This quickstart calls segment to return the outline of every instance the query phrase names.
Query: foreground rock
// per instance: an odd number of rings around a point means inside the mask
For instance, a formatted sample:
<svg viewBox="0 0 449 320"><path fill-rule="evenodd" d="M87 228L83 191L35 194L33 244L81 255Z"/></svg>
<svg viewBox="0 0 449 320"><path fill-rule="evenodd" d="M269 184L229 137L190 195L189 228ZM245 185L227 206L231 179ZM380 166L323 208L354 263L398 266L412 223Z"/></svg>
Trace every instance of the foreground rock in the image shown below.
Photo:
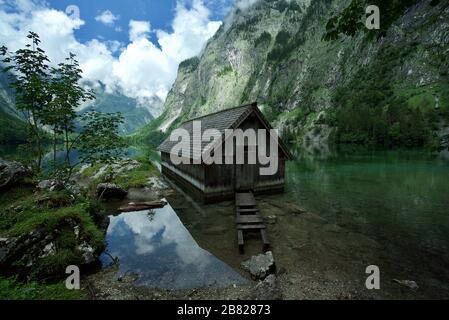
<svg viewBox="0 0 449 320"><path fill-rule="evenodd" d="M39 182L37 188L43 191L52 191L50 192L56 191L60 191L64 189L64 185L63 182L54 179L50 180L43 180Z"/></svg>
<svg viewBox="0 0 449 320"><path fill-rule="evenodd" d="M98 197L102 199L124 199L127 195L127 191L116 185L111 183L102 183L97 185L96 192L97 197Z"/></svg>
<svg viewBox="0 0 449 320"><path fill-rule="evenodd" d="M256 300L282 300L282 295L281 290L278 283L277 277L273 274L267 276L264 280L259 283L252 289L250 294L249 299Z"/></svg>
<svg viewBox="0 0 449 320"><path fill-rule="evenodd" d="M250 273L252 278L257 280L258 279L262 280L266 278L270 274L275 272L275 262L271 251L269 251L264 254L260 254L252 257L248 260L242 263L242 267Z"/></svg>
<svg viewBox="0 0 449 320"><path fill-rule="evenodd" d="M0 159L0 189L6 188L14 185L21 182L26 178L31 177L32 173L30 169L17 162L13 161L6 161Z"/></svg>
<svg viewBox="0 0 449 320"><path fill-rule="evenodd" d="M118 160L114 163L105 165L101 167L97 170L95 174L90 177L92 179L100 179L107 175L111 178L113 178L120 174L128 172L138 168L141 164L139 161L130 159L121 159L123 160ZM86 165L81 168L79 173L81 174L90 167L90 165Z"/></svg>
<svg viewBox="0 0 449 320"><path fill-rule="evenodd" d="M81 233L82 228L78 219L68 218L64 218L58 222L55 228L50 231L43 228L38 228L19 237L3 238L0 239L0 273L6 275L27 274L34 272L38 278L50 278L60 276L60 273L50 268L45 268L42 262L60 254L62 251L70 249L67 247L60 247L61 239L65 239L73 237L76 247L70 247L72 256L79 261L81 265L88 265L94 263L103 249L103 247L96 247L89 237Z"/></svg>

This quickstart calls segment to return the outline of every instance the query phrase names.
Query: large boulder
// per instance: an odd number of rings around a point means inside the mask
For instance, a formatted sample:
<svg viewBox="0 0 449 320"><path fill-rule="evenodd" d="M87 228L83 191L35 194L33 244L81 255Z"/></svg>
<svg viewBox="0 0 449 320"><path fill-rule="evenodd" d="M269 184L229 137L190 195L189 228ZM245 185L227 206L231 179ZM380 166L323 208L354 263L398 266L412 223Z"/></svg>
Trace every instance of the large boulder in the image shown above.
<svg viewBox="0 0 449 320"><path fill-rule="evenodd" d="M254 300L282 300L282 293L279 286L278 281L275 275L271 274L271 275L267 276L264 280L258 283L255 287L251 289L249 299Z"/></svg>
<svg viewBox="0 0 449 320"><path fill-rule="evenodd" d="M4 238L0 238L0 275L8 276L21 274L28 275L33 271L35 277L44 279L49 278L58 277L64 274L47 268L45 260L53 256L57 256L58 261L63 261L68 265L72 264L89 265L96 262L99 255L104 248L97 242L93 241L88 234L83 231L83 227L77 219L69 218L63 218L50 230L43 227L39 227L18 237ZM68 256L64 253L69 250L72 254ZM54 266L56 269L60 266ZM72 241L65 241L68 239Z"/></svg>
<svg viewBox="0 0 449 320"><path fill-rule="evenodd" d="M25 178L29 177L33 174L30 169L17 162L13 161L6 161L0 159L0 189L6 188L22 182Z"/></svg>
<svg viewBox="0 0 449 320"><path fill-rule="evenodd" d="M124 199L127 195L127 191L123 189L115 184L109 183L101 183L97 185L96 191L97 197L101 198L102 199Z"/></svg>
<svg viewBox="0 0 449 320"><path fill-rule="evenodd" d="M141 166L141 164L139 161L131 159L122 159L110 164L106 164L102 166L91 176L88 178L95 179L101 179L105 177L105 176L109 176L109 178L113 178L120 174L128 172L133 170ZM91 166L89 165L85 165L80 169L79 173L81 174Z"/></svg>
<svg viewBox="0 0 449 320"><path fill-rule="evenodd" d="M271 251L269 251L264 254L260 254L252 257L248 260L242 263L242 267L250 273L253 279L259 279L263 280L270 274L275 272L275 262Z"/></svg>

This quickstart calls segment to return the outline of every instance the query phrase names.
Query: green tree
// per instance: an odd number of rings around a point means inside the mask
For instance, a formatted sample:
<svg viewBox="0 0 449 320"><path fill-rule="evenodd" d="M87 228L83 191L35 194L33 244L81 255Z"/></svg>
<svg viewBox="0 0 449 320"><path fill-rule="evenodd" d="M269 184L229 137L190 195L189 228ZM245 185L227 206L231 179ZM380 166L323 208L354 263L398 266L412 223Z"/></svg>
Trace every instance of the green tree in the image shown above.
<svg viewBox="0 0 449 320"><path fill-rule="evenodd" d="M70 183L71 179L76 168L83 164L89 164L93 165L97 163L101 163L110 164L124 156L124 148L126 145L125 139L120 135L119 130L120 125L125 121L121 113L102 113L93 111L86 113L79 119L82 125L82 130L80 133L71 135L70 148L71 151L76 151L78 156L76 161L70 160L63 165L60 165L55 175L57 178L65 183Z"/></svg>
<svg viewBox="0 0 449 320"><path fill-rule="evenodd" d="M76 112L81 102L94 99L93 91L84 89L81 83L82 73L74 54L70 53L66 60L50 70L48 65L50 61L43 50L39 47L40 41L39 36L31 31L28 36L32 44L27 44L25 49L20 49L13 53L9 53L6 47L0 47L0 54L5 57L2 61L9 65L3 70L6 72L12 70L17 77L12 83L12 87L16 92L17 108L23 112L30 129L29 138L37 151L36 171L40 171L44 150L43 142L46 137L42 134L44 125L53 131L52 141L54 169L53 176L67 182L71 179L72 173L78 165L88 163L93 164L98 162L109 163L123 156L124 140L119 134L119 127L124 121L120 113L103 113L93 112L87 113L80 118ZM63 149L65 153L64 165L56 166L56 157L59 141L63 141ZM72 163L70 159L71 151L78 151L78 161ZM81 130L77 130L76 125L80 124Z"/></svg>
<svg viewBox="0 0 449 320"><path fill-rule="evenodd" d="M36 152L36 159L35 168L38 172L41 167L44 150L43 142L45 138L41 129L52 97L50 89L49 79L50 79L48 62L50 62L46 54L40 47L40 40L38 35L32 31L27 36L31 43L27 44L24 49L20 49L12 53L3 45L0 49L0 54L5 57L2 61L8 66L3 69L4 72L12 71L17 77L12 81L11 86L16 91L16 108L22 112L24 117L27 121L29 133L29 142L33 147Z"/></svg>
<svg viewBox="0 0 449 320"><path fill-rule="evenodd" d="M49 111L45 119L48 125L53 128L53 159L56 165L57 141L59 135L62 135L64 146L66 165L70 165L70 154L76 142L72 138L75 128L75 121L77 117L76 109L81 102L85 102L89 100L95 99L93 92L84 88L79 84L82 77L82 71L79 67L79 64L75 57L74 53L70 53L65 63L60 63L57 68L52 68L52 83L51 87L53 96L53 99L50 105Z"/></svg>
<svg viewBox="0 0 449 320"><path fill-rule="evenodd" d="M120 113L103 113L94 111L83 114L82 119L84 126L83 132L79 135L78 143L75 148L80 152L80 161L84 163L90 163L92 164L97 162L108 163L112 162L123 156L123 149L125 146L125 140L120 136L119 129L120 125L124 122L123 117Z"/></svg>
<svg viewBox="0 0 449 320"><path fill-rule="evenodd" d="M123 149L126 146L125 141L119 134L119 127L124 122L123 117L120 113L110 113L88 112L82 116L81 120L83 124L83 130L76 140L78 142L73 146L79 153L79 163L88 163L92 164L99 163L111 163L122 157L124 152Z"/></svg>

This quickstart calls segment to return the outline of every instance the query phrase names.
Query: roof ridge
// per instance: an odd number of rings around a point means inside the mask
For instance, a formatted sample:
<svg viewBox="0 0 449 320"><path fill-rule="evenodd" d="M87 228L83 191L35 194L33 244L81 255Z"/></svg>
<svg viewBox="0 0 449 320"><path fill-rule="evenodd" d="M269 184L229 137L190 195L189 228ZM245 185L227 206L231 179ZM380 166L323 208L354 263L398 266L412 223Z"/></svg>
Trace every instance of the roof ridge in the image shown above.
<svg viewBox="0 0 449 320"><path fill-rule="evenodd" d="M180 124L180 126L193 121L205 118L211 116L228 111L240 108L242 108L246 107L246 108L254 106L255 103L249 103L251 104L247 104L229 108L220 110L215 112L211 113L201 116L190 119L185 121Z"/></svg>

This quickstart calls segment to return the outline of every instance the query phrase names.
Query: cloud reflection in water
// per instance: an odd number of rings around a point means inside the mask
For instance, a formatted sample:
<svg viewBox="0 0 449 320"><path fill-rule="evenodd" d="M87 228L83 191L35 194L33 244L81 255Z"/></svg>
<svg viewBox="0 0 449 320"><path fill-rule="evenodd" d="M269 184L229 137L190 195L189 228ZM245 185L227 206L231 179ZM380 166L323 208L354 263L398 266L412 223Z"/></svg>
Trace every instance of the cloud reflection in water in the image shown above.
<svg viewBox="0 0 449 320"><path fill-rule="evenodd" d="M118 257L120 262L119 275L134 273L138 275L137 285L170 289L177 289L194 288L208 286L225 286L246 281L238 273L204 249L200 248L169 204L163 208L152 211L146 211L126 213L111 218L106 238L108 245L107 251L114 257ZM101 260L104 266L110 263L110 258L103 253Z"/></svg>

